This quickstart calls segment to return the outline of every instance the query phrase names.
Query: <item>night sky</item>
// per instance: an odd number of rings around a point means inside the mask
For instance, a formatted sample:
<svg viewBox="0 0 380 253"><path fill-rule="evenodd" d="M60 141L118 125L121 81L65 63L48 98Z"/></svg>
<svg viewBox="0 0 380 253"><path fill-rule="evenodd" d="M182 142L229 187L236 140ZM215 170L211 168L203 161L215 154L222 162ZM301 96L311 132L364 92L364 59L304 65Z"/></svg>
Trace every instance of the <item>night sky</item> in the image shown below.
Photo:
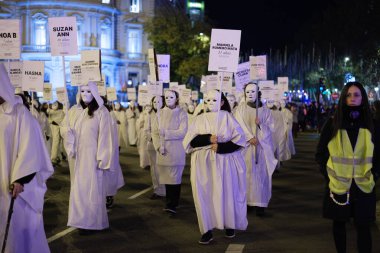
<svg viewBox="0 0 380 253"><path fill-rule="evenodd" d="M270 49L283 48L287 45L290 46L295 44L295 37L299 31L305 27L305 25L312 22L313 17L320 21L324 10L332 0L318 0L316 1L300 0L231 0L205 0L205 13L213 23L213 28L242 30L241 47L240 52L251 52L251 48L254 55L265 53Z"/></svg>

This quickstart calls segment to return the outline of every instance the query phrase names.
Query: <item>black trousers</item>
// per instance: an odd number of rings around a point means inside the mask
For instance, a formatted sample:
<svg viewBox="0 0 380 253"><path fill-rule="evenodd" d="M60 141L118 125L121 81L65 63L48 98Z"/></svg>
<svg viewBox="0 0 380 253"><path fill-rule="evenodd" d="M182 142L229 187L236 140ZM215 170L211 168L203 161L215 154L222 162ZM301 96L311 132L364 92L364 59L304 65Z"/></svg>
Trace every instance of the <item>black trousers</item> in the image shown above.
<svg viewBox="0 0 380 253"><path fill-rule="evenodd" d="M361 253L371 253L372 251L372 241L370 227L370 223L368 222L363 223L355 222L355 226L357 234L357 242L358 252ZM334 221L333 224L333 231L335 244L337 252L338 253L346 253L346 222L342 221Z"/></svg>
<svg viewBox="0 0 380 253"><path fill-rule="evenodd" d="M165 184L166 194L166 208L169 208L175 210L178 205L180 197L181 188L181 184L179 184L173 185Z"/></svg>

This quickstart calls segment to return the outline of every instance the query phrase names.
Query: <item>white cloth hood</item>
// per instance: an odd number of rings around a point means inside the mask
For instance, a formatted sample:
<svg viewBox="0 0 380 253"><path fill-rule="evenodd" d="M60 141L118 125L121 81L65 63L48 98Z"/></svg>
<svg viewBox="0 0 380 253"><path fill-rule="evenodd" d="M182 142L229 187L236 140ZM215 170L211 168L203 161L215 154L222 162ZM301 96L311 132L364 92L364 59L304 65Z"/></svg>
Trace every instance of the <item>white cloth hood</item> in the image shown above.
<svg viewBox="0 0 380 253"><path fill-rule="evenodd" d="M100 96L98 92L98 90L97 86L95 82L89 82L88 85L91 91L91 92L95 99L99 107L102 107L100 106L104 105L104 101L103 100Z"/></svg>
<svg viewBox="0 0 380 253"><path fill-rule="evenodd" d="M0 64L0 96L13 107L14 105L18 103L18 101L15 96L15 90L9 79L8 73L4 65L5 64Z"/></svg>

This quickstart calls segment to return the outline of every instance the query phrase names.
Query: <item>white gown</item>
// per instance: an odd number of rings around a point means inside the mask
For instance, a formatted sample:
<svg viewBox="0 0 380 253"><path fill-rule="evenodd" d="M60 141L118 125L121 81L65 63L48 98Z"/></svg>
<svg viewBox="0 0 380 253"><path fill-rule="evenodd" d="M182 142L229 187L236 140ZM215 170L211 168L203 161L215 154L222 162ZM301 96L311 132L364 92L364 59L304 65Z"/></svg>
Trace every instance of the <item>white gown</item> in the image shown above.
<svg viewBox="0 0 380 253"><path fill-rule="evenodd" d="M272 175L277 164L277 161L274 156L272 137L272 133L275 131L274 127L273 118L270 110L265 107L260 107L258 115L259 115L260 127L256 136L256 126L255 122L256 116L256 109L249 106L245 103L241 103L237 108L235 115L236 120L239 122L245 133L246 139L246 147L242 152L245 158L245 162L247 167L247 205L252 206L267 207L271 198L272 186ZM260 144L257 146L258 164L256 164L255 153L255 146L250 144L249 145L249 140L255 136L258 140Z"/></svg>
<svg viewBox="0 0 380 253"><path fill-rule="evenodd" d="M119 143L120 147L122 147L126 148L128 145L128 139L127 124L127 120L125 112L121 110L119 111L115 111L115 110L110 113L121 123L119 124L117 124L118 136Z"/></svg>
<svg viewBox="0 0 380 253"><path fill-rule="evenodd" d="M43 219L43 215L44 196L47 189L46 184L46 180L53 174L53 169L38 123L23 104L17 104L12 106L6 102L0 105L0 134L1 138L0 145L0 240L0 249L2 246L11 198L9 191L10 184L21 178L31 174L36 173L33 179L28 183L24 185L24 190L15 201L5 253L43 253L50 252L44 229Z"/></svg>
<svg viewBox="0 0 380 253"><path fill-rule="evenodd" d="M52 140L51 159L53 160L58 158L61 150L60 149L61 138L60 133L60 127L56 125L52 124L53 121L60 125L65 115L63 111L63 110L58 109L60 110L49 110L49 118L48 118L50 125L52 136Z"/></svg>
<svg viewBox="0 0 380 253"><path fill-rule="evenodd" d="M68 221L68 226L76 227L78 228L99 230L107 228L109 226L106 208L106 191L105 178L104 174L113 166L112 159L113 159L112 122L111 115L105 107L101 105L94 113L92 117L88 116L88 109L80 110L72 113L75 117L70 118L70 128L74 130L75 138L75 155L73 173L71 184ZM78 109L78 105L74 110Z"/></svg>
<svg viewBox="0 0 380 253"><path fill-rule="evenodd" d="M148 115L147 112L143 111L140 115L138 120L136 122L137 135L138 135L137 145L139 156L140 164L140 168L144 168L148 166L149 166L149 160L147 146L147 142L146 133L144 130L144 125L147 120Z"/></svg>
<svg viewBox="0 0 380 253"><path fill-rule="evenodd" d="M41 111L39 112L33 108L31 108L31 112L34 118L36 118L41 128L42 134L42 135L44 138L44 142L47 148L50 157L51 147L52 146L51 139L52 134L51 132L50 125L48 121L48 119L44 112ZM48 141L46 137L50 138L49 139Z"/></svg>
<svg viewBox="0 0 380 253"><path fill-rule="evenodd" d="M220 111L219 120L219 125L215 125L217 113L208 113L199 115L195 117L183 142L185 148L187 153L191 153L191 183L193 195L201 235L214 228L223 229L227 228L232 229L246 230L248 223L247 218L246 181L246 168L243 157L240 150L227 154L218 154L210 149L211 145L202 147L192 148L189 143L198 135L209 134L215 134L218 126L218 131L217 135L220 142L226 142L231 141L240 146L245 146L245 136L243 131L231 114L225 111Z"/></svg>
<svg viewBox="0 0 380 253"><path fill-rule="evenodd" d="M276 158L280 161L284 161L283 157L287 156L288 152L290 156L290 154L289 150L286 145L287 133L287 125L284 119L284 115L281 111L277 110L271 110L271 111L273 118L274 125L275 131L274 131L272 136L274 148L274 151L276 155Z"/></svg>
<svg viewBox="0 0 380 253"><path fill-rule="evenodd" d="M137 140L136 121L139 116L139 112L137 108L135 107L133 111L132 111L130 107L128 107L125 112L127 120L128 128L127 126L128 138L129 145L135 145L137 144Z"/></svg>
<svg viewBox="0 0 380 253"><path fill-rule="evenodd" d="M294 142L292 133L293 121L293 115L291 111L289 109L283 108L282 110L284 115L284 119L287 125L287 131L286 148L288 149L288 153L290 153L287 158L288 158L287 160L291 159L291 155L295 155L296 151L295 150Z"/></svg>
<svg viewBox="0 0 380 253"><path fill-rule="evenodd" d="M171 109L165 106L158 114L158 121L153 121L152 128L152 137L154 146L157 152L162 144L167 154L162 156L158 151L157 154L157 160L158 180L160 184L180 184L182 179L182 175L185 164L185 157L186 155L182 143L187 131L187 122L188 124L187 114L184 110L178 107ZM160 129L165 130L165 137L160 136Z"/></svg>

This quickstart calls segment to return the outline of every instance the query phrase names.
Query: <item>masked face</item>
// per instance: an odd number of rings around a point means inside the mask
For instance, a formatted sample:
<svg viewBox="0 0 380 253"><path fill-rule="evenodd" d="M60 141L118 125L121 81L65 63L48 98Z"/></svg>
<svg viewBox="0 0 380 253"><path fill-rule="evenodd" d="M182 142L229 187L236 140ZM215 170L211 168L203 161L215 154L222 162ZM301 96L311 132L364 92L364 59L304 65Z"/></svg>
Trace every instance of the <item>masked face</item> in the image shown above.
<svg viewBox="0 0 380 253"><path fill-rule="evenodd" d="M120 103L116 103L115 105L115 109L118 110L121 108Z"/></svg>
<svg viewBox="0 0 380 253"><path fill-rule="evenodd" d="M274 101L267 101L267 107L269 108L273 108L274 104Z"/></svg>
<svg viewBox="0 0 380 253"><path fill-rule="evenodd" d="M33 100L32 103L33 106L37 108L38 108L38 102L35 100Z"/></svg>
<svg viewBox="0 0 380 253"><path fill-rule="evenodd" d="M281 108L284 108L286 104L285 105L285 101L281 100L280 103Z"/></svg>
<svg viewBox="0 0 380 253"><path fill-rule="evenodd" d="M152 109L151 105L146 105L144 109L146 112L152 111L150 110Z"/></svg>
<svg viewBox="0 0 380 253"><path fill-rule="evenodd" d="M191 113L193 113L195 109L194 107L195 106L191 104L189 105L188 106L188 111Z"/></svg>
<svg viewBox="0 0 380 253"><path fill-rule="evenodd" d="M227 99L232 110L232 108L233 108L236 101L236 99L234 95L229 95L228 94Z"/></svg>
<svg viewBox="0 0 380 253"><path fill-rule="evenodd" d="M52 104L52 110L58 110L58 102L57 104L56 102Z"/></svg>
<svg viewBox="0 0 380 253"><path fill-rule="evenodd" d="M207 108L210 112L217 112L220 107L221 107L220 102L221 97L219 92L215 90L211 90L207 92L206 96L205 101Z"/></svg>
<svg viewBox="0 0 380 253"><path fill-rule="evenodd" d="M175 107L177 99L176 94L172 91L166 91L165 94L165 101L167 106L172 108Z"/></svg>
<svg viewBox="0 0 380 253"><path fill-rule="evenodd" d="M153 101L153 107L155 110L160 109L161 109L163 104L162 97L160 96L156 96Z"/></svg>
<svg viewBox="0 0 380 253"><path fill-rule="evenodd" d="M86 104L90 103L93 99L94 98L89 87L87 86L81 86L81 97L82 101Z"/></svg>
<svg viewBox="0 0 380 253"><path fill-rule="evenodd" d="M246 101L249 102L255 102L257 97L256 90L256 84L249 84L246 86L245 93Z"/></svg>

